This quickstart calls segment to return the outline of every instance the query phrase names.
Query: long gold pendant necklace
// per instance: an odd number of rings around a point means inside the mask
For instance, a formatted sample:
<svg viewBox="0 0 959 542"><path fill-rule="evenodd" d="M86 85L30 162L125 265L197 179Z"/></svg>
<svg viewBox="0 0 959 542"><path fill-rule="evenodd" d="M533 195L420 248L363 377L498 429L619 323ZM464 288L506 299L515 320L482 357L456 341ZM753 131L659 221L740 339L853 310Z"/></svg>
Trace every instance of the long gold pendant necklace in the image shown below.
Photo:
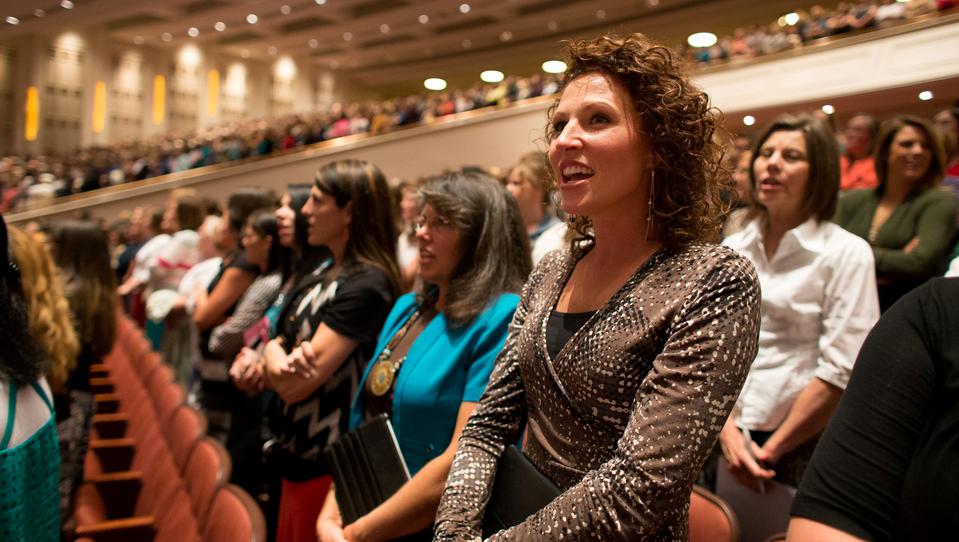
<svg viewBox="0 0 959 542"><path fill-rule="evenodd" d="M422 311L418 309L391 339L378 357L370 372L366 386L368 392L377 397L381 397L385 395L392 389L397 373L408 356L404 356L395 362L391 358L392 353L419 319Z"/></svg>

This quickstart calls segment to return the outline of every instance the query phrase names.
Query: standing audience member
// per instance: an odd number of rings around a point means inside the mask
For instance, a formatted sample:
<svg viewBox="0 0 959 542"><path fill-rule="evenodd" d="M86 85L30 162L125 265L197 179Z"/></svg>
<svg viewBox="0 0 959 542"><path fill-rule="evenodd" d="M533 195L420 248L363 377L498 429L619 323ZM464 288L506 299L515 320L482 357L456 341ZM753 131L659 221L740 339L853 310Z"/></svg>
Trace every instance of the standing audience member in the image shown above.
<svg viewBox="0 0 959 542"><path fill-rule="evenodd" d="M750 175L760 213L744 229L723 242L753 262L759 276L763 298L758 351L736 405L720 436L720 445L730 471L740 483L760 492L764 480L773 479L793 487L797 486L821 432L826 425L848 381L856 354L879 313L872 252L866 242L829 221L836 207L839 179L838 156L831 132L811 117L783 117L771 124L757 141Z"/></svg>
<svg viewBox="0 0 959 542"><path fill-rule="evenodd" d="M493 179L477 173L463 173L432 181L419 190L417 237L423 258L419 268L420 288L399 298L382 329L375 355L360 382L360 390L353 402L350 425L353 429L380 414L388 413L412 479L375 510L344 527L333 490L328 495L317 526L320 541L335 542L343 539L376 541L425 532L431 534L436 511L462 428L485 390L496 357L506 339L509 324L519 299L518 294L531 269L530 250L521 214L511 196Z"/></svg>
<svg viewBox="0 0 959 542"><path fill-rule="evenodd" d="M883 315L864 343L844 396L823 436L806 473L793 506L787 541L794 542L881 540L948 540L959 531L959 519L955 506L959 485L959 465L956 454L956 428L959 423L959 304L959 279L934 279L908 294Z"/></svg>
<svg viewBox="0 0 959 542"><path fill-rule="evenodd" d="M727 237L744 229L755 214L750 173L752 161L752 150L740 151L736 158L732 174L732 178L735 184L735 194L736 200L733 208L723 227L723 238Z"/></svg>
<svg viewBox="0 0 959 542"><path fill-rule="evenodd" d="M282 488L277 533L277 541L316 541L316 522L330 484L329 471L321 451L348 429L349 407L362 369L372 355L378 333L400 289L400 276L395 254L397 234L395 210L386 180L378 168L364 161L342 159L319 168L311 195L302 212L309 217L307 230L310 246L325 246L332 256L311 274L311 285L288 297L278 319L277 337L266 345L262 355L269 384L279 398L273 421L274 437L269 454L281 470Z"/></svg>
<svg viewBox="0 0 959 542"><path fill-rule="evenodd" d="M947 254L955 235L956 201L952 194L939 188L944 168L943 150L935 132L927 121L913 116L899 116L885 122L875 156L879 185L874 189L857 190L841 197L833 220L842 227L868 241L873 249L881 310L885 311L902 295L944 270Z"/></svg>
<svg viewBox="0 0 959 542"><path fill-rule="evenodd" d="M10 249L6 224L0 215L0 252L4 260L0 273L0 301L3 305L0 316L0 398L0 473L0 525L5 539L14 542L57 542L60 538L60 509L58 505L59 452L51 392L44 375L49 365L49 358L30 331L27 302L24 297L19 269Z"/></svg>
<svg viewBox="0 0 959 542"><path fill-rule="evenodd" d="M532 248L532 257L534 266L550 251L562 248L565 242L566 226L553 213L550 203L550 196L552 189L547 159L542 153L534 151L523 155L509 171L506 177L506 188L517 201Z"/></svg>
<svg viewBox="0 0 959 542"><path fill-rule="evenodd" d="M875 143L879 128L878 122L871 116L863 113L859 113L850 118L843 133L845 153L840 157L841 179L839 189L843 191L862 188L875 188L878 184L873 155Z"/></svg>
<svg viewBox="0 0 959 542"><path fill-rule="evenodd" d="M690 84L674 53L638 34L623 38L612 36L572 42L562 93L550 111L549 159L561 196L563 211L572 216L577 235L568 250L554 251L539 264L526 283L505 345L496 362L487 390L464 428L436 517L436 541L477 540L499 458L507 445L519 441L526 427L524 451L533 465L564 492L520 524L492 536L490 540L679 540L687 538L690 489L737 397L755 352L759 318L759 286L750 263L729 249L708 244L719 237L726 183L715 171L722 150L712 137L717 123L705 94Z"/></svg>

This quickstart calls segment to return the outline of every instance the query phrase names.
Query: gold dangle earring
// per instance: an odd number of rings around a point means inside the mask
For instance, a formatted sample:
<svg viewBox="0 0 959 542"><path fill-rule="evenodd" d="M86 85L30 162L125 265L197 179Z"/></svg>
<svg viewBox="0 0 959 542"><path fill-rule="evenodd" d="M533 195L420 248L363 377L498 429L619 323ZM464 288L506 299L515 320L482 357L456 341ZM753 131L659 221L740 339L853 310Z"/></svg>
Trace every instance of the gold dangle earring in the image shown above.
<svg viewBox="0 0 959 542"><path fill-rule="evenodd" d="M655 168L651 172L651 176L649 196L647 212L647 222L644 240L648 240L649 233L653 219L653 207L655 184Z"/></svg>

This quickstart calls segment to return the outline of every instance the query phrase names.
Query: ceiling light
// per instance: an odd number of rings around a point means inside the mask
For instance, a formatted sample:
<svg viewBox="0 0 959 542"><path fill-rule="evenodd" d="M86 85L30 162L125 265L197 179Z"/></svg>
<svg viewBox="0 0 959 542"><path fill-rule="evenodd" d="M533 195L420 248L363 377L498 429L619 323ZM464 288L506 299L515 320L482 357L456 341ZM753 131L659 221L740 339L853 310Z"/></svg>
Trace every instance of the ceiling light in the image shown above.
<svg viewBox="0 0 959 542"><path fill-rule="evenodd" d="M289 81L295 77L297 71L295 63L290 57L285 56L278 59L274 67L274 72L278 79Z"/></svg>
<svg viewBox="0 0 959 542"><path fill-rule="evenodd" d="M133 38L133 40L134 44L138 45L142 45L145 41L144 37L138 35Z"/></svg>
<svg viewBox="0 0 959 542"><path fill-rule="evenodd" d="M471 8L469 4L467 3L463 3L459 5L459 10L462 14L466 14L469 13Z"/></svg>
<svg viewBox="0 0 959 542"><path fill-rule="evenodd" d="M548 60L542 64L542 70L547 73L557 74L562 73L566 71L567 67L566 63L560 60Z"/></svg>
<svg viewBox="0 0 959 542"><path fill-rule="evenodd" d="M381 33L385 34L389 32L390 31L390 27L389 25L384 23L385 24L381 24L379 28Z"/></svg>
<svg viewBox="0 0 959 542"><path fill-rule="evenodd" d="M934 95L932 91L926 90L924 91L923 91L918 94L918 98L923 101L928 101L933 99Z"/></svg>
<svg viewBox="0 0 959 542"><path fill-rule="evenodd" d="M247 15L246 20L249 24L256 24L258 21L258 16L252 13Z"/></svg>
<svg viewBox="0 0 959 542"><path fill-rule="evenodd" d="M600 9L595 12L595 15L598 20L602 20L606 18L606 14L605 10Z"/></svg>
<svg viewBox="0 0 959 542"><path fill-rule="evenodd" d="M278 51L276 47L274 46L269 46L267 50L267 51L270 56L274 56L276 55Z"/></svg>
<svg viewBox="0 0 959 542"><path fill-rule="evenodd" d="M18 25L20 21L17 17L13 16L7 16L5 20L8 24L14 25Z"/></svg>
<svg viewBox="0 0 959 542"><path fill-rule="evenodd" d="M316 4L321 6L325 4L326 2L326 0L315 0L315 2Z"/></svg>
<svg viewBox="0 0 959 542"><path fill-rule="evenodd" d="M282 15L286 15L290 14L292 8L288 5L283 5L280 7L280 11Z"/></svg>
<svg viewBox="0 0 959 542"><path fill-rule="evenodd" d="M501 82L504 78L503 72L496 70L484 70L480 75L480 79L485 82L490 83L496 83Z"/></svg>
<svg viewBox="0 0 959 542"><path fill-rule="evenodd" d="M464 49L468 49L472 47L472 41L468 39L466 39L462 41L462 46Z"/></svg>
<svg viewBox="0 0 959 542"><path fill-rule="evenodd" d="M309 47L314 49L318 47L318 40L316 39L310 39L308 43Z"/></svg>
<svg viewBox="0 0 959 542"><path fill-rule="evenodd" d="M447 82L440 78L428 78L423 82L424 87L429 90L437 91L445 89L447 86Z"/></svg>
<svg viewBox="0 0 959 542"><path fill-rule="evenodd" d="M835 114L835 107L829 104L826 104L821 107L821 109L825 114L830 115Z"/></svg>
<svg viewBox="0 0 959 542"><path fill-rule="evenodd" d="M787 25L793 26L797 24L800 18L797 12L790 12L783 17Z"/></svg>
<svg viewBox="0 0 959 542"><path fill-rule="evenodd" d="M756 120L752 115L747 115L743 117L743 124L746 126L752 126L755 124Z"/></svg>
<svg viewBox="0 0 959 542"><path fill-rule="evenodd" d="M199 34L199 29L195 27L190 27L187 32L189 36L194 38L198 36Z"/></svg>
<svg viewBox="0 0 959 542"><path fill-rule="evenodd" d="M500 40L504 42L506 42L510 41L513 37L513 35L511 31L505 31L500 34Z"/></svg>
<svg viewBox="0 0 959 542"><path fill-rule="evenodd" d="M547 28L551 31L556 32L559 28L559 24L555 21L549 21L547 25Z"/></svg>
<svg viewBox="0 0 959 542"><path fill-rule="evenodd" d="M351 41L353 38L353 34L350 32L345 32L342 36L343 40L346 41Z"/></svg>
<svg viewBox="0 0 959 542"><path fill-rule="evenodd" d="M650 7L655 7L659 5L659 0L647 0L647 5Z"/></svg>
<svg viewBox="0 0 959 542"><path fill-rule="evenodd" d="M68 10L73 9L75 3L71 0L61 0L60 5L63 8Z"/></svg>
<svg viewBox="0 0 959 542"><path fill-rule="evenodd" d="M715 34L708 32L699 32L690 35L687 39L688 44L693 47L710 47L717 42L717 38Z"/></svg>
<svg viewBox="0 0 959 542"><path fill-rule="evenodd" d="M161 34L161 39L162 41L167 42L171 41L173 37L171 33L167 32L165 32Z"/></svg>
<svg viewBox="0 0 959 542"><path fill-rule="evenodd" d="M219 21L214 24L214 29L218 32L222 32L225 30L226 26L222 21Z"/></svg>
<svg viewBox="0 0 959 542"><path fill-rule="evenodd" d="M425 14L421 14L420 16L419 14L418 20L420 24L427 24L429 21L429 16Z"/></svg>
<svg viewBox="0 0 959 542"><path fill-rule="evenodd" d="M47 12L43 9L39 9L39 8L33 11L34 16L40 18L45 17L46 13Z"/></svg>

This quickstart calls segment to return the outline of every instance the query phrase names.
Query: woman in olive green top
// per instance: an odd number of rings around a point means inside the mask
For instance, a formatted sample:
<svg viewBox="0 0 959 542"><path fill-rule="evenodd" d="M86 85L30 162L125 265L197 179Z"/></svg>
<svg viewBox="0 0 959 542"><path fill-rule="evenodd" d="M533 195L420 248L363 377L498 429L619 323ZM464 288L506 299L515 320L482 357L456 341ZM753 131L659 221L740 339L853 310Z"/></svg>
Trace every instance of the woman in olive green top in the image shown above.
<svg viewBox="0 0 959 542"><path fill-rule="evenodd" d="M944 173L944 152L936 133L926 120L911 116L899 116L884 122L875 156L876 170L879 184L877 188L851 191L840 199L834 222L869 242L874 252L881 311L885 310L907 292L943 271L947 253L955 237L956 201L952 194L938 188Z"/></svg>

